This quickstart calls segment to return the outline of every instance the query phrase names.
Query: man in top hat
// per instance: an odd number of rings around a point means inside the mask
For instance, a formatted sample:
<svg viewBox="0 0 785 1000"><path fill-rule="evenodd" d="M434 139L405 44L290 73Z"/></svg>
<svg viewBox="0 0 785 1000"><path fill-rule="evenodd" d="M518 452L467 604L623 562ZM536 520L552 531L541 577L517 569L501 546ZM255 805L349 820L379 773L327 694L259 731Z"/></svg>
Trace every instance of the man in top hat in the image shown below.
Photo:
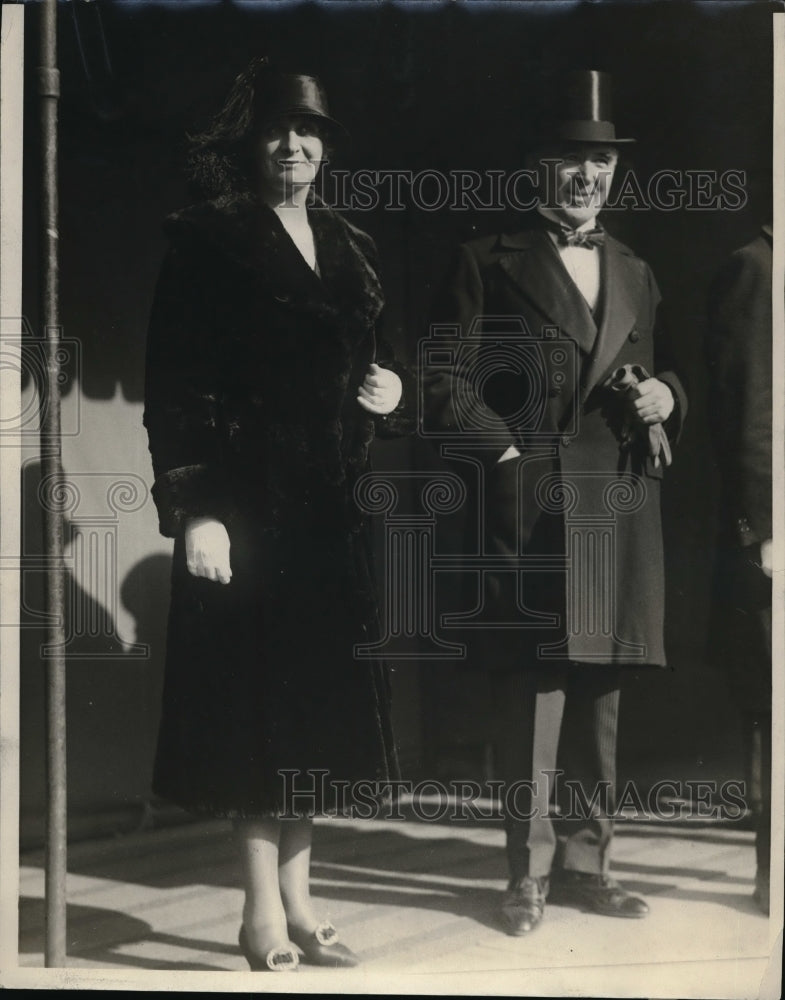
<svg viewBox="0 0 785 1000"><path fill-rule="evenodd" d="M546 898L609 916L639 918L649 912L645 900L628 892L608 874L613 825L617 726L621 673L626 666L665 665L663 642L664 577L659 489L686 406L684 388L669 358L658 315L659 293L649 266L597 224L618 162L619 147L634 140L617 138L609 107L609 77L601 72L577 72L532 159L539 171L538 208L520 229L461 245L434 311L431 340L452 330L456 349L429 354L423 373L424 417L450 447L442 453L465 475L470 503L467 524L475 554L473 609L464 619L474 630L482 666L492 671L498 699L496 754L501 777L510 881L500 909L505 930L515 936L532 931L542 920Z"/></svg>

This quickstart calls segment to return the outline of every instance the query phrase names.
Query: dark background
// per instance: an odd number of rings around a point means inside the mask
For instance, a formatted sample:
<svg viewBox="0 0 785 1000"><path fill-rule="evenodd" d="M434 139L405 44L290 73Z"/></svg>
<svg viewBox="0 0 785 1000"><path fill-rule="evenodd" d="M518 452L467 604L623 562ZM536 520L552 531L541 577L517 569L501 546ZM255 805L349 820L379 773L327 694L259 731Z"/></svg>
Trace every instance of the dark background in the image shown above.
<svg viewBox="0 0 785 1000"><path fill-rule="evenodd" d="M620 762L622 774L639 780L740 777L742 770L737 720L723 678L705 658L715 526L716 476L705 416L708 386L702 356L708 282L724 258L771 218L772 10L769 3L309 3L178 3L110 2L60 5L62 320L66 333L82 342L83 368L77 392L107 403L107 439L120 457L127 437L144 435L133 405L141 400L146 319L164 244L160 221L187 200L179 169L184 132L204 125L249 57L265 52L288 67L321 75L334 113L348 127L354 142L334 158L341 169L518 169L545 81L564 67L602 68L614 74L616 128L639 139L629 159L643 183L655 170L745 170L747 202L740 211L607 212L606 226L650 263L658 280L691 385L691 409L675 463L665 478L664 520L667 560L667 642L670 670L630 674L623 699ZM69 768L73 814L96 816L108 807L136 809L146 802L162 658L167 566L163 556L152 556L123 581L153 654L144 669L69 662ZM489 773L494 722L485 678L458 663L400 664L395 673L396 716L407 775L475 777ZM426 334L429 302L456 242L510 223L498 213L425 212L411 205L405 212L371 211L350 216L379 243L387 301L386 331L402 356L415 359L417 340ZM27 631L23 672L23 821L34 838L43 799L42 683L34 629ZM37 5L30 4L27 31L25 310L37 336L37 148L35 84ZM441 466L425 441L378 443L377 468L436 470ZM34 467L26 477L28 525L35 529ZM447 543L460 536L446 525ZM149 466L133 470L150 480Z"/></svg>

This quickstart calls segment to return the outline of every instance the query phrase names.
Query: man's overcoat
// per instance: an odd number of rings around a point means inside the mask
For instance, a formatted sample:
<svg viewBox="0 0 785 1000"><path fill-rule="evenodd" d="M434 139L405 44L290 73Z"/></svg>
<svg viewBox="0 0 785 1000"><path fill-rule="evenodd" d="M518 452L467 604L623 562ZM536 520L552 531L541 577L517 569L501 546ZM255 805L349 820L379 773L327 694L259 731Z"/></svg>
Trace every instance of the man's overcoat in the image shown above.
<svg viewBox="0 0 785 1000"><path fill-rule="evenodd" d="M757 238L733 253L717 273L710 290L709 317L706 346L711 388L710 420L721 478L720 531L717 543L710 649L713 659L727 667L735 695L745 709L760 712L771 711L771 581L762 571L760 545L772 537L772 230L765 226Z"/></svg>
<svg viewBox="0 0 785 1000"><path fill-rule="evenodd" d="M468 576L473 582L465 625L480 628L482 656L487 667L515 668L535 658L606 663L665 664L663 636L664 584L660 499L664 463L650 456L648 431L625 423L625 397L607 383L625 365L658 377L672 388L677 405L665 427L673 438L686 411L686 397L658 319L659 292L649 266L624 245L609 236L600 252L601 295L593 313L565 268L550 236L536 219L527 229L462 245L433 312L430 340L424 354L424 429L444 445L444 454L468 481L467 553L478 556ZM511 444L519 448L520 458L497 461Z"/></svg>

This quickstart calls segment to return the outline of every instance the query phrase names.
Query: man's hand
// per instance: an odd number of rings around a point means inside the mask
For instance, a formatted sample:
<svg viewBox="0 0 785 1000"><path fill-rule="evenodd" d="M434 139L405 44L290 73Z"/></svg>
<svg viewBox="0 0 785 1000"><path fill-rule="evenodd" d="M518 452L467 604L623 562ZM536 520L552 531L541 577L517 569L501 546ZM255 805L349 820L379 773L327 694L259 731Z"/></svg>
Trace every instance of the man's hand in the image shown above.
<svg viewBox="0 0 785 1000"><path fill-rule="evenodd" d="M515 445L510 445L498 460L497 464L500 464L516 457L520 457L520 453Z"/></svg>
<svg viewBox="0 0 785 1000"><path fill-rule="evenodd" d="M401 398L403 389L401 380L397 374L389 369L385 369L374 363L370 369L358 391L357 400L362 407L371 413L380 414L388 414L396 408Z"/></svg>
<svg viewBox="0 0 785 1000"><path fill-rule="evenodd" d="M663 423L671 414L675 405L674 395L668 385L655 378L649 378L641 382L629 392L629 399L634 412L641 421L646 424Z"/></svg>
<svg viewBox="0 0 785 1000"><path fill-rule="evenodd" d="M229 555L230 551L230 540L224 524L217 519L206 517L189 519L185 528L185 543L187 568L192 575L226 584L230 582L232 574Z"/></svg>

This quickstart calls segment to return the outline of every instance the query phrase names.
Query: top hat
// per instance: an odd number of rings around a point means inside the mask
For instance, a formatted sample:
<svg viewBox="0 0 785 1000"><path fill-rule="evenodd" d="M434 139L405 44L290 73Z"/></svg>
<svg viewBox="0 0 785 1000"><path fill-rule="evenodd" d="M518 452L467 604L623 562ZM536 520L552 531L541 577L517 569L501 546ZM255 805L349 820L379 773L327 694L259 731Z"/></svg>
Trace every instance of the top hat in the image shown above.
<svg viewBox="0 0 785 1000"><path fill-rule="evenodd" d="M346 138L348 135L344 126L330 115L325 91L320 81L314 76L282 72L265 66L257 76L255 94L255 114L258 122L267 122L286 116L304 116L316 119L326 127L332 138Z"/></svg>
<svg viewBox="0 0 785 1000"><path fill-rule="evenodd" d="M544 138L575 142L585 142L616 145L634 143L635 139L617 137L615 126L612 120L611 89L611 76L607 73L595 70L582 70L569 73L558 95L554 115L544 129Z"/></svg>

